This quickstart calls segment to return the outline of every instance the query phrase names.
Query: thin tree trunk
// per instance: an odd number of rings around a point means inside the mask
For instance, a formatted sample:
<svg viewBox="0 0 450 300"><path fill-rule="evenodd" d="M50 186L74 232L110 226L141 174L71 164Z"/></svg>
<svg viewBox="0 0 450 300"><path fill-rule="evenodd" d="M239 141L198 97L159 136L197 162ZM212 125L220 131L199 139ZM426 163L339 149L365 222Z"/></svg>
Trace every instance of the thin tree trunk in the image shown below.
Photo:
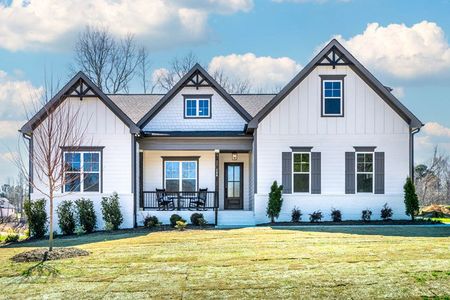
<svg viewBox="0 0 450 300"><path fill-rule="evenodd" d="M49 231L50 229L49 236L49 251L52 251L53 249L53 192L50 188L49 202L50 200L50 222Z"/></svg>

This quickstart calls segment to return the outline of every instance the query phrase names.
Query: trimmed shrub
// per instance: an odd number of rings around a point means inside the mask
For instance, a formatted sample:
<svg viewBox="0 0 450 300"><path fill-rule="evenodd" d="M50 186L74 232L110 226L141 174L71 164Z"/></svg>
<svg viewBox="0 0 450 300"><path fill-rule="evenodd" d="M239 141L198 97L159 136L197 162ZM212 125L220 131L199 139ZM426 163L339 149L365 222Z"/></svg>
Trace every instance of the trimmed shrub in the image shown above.
<svg viewBox="0 0 450 300"><path fill-rule="evenodd" d="M144 226L147 228L152 228L159 225L159 221L157 217L155 216L153 216L147 215L144 220Z"/></svg>
<svg viewBox="0 0 450 300"><path fill-rule="evenodd" d="M332 207L331 213L331 217L333 222L341 222L342 220L342 215L340 210L333 208Z"/></svg>
<svg viewBox="0 0 450 300"><path fill-rule="evenodd" d="M75 208L73 202L70 200L64 200L58 205L57 210L58 220L58 224L63 235L71 235L74 233L76 225L75 216Z"/></svg>
<svg viewBox="0 0 450 300"><path fill-rule="evenodd" d="M200 226L199 221L199 219L204 219L204 218L203 214L199 213L193 213L190 218L191 222L192 225L196 226Z"/></svg>
<svg viewBox="0 0 450 300"><path fill-rule="evenodd" d="M274 181L271 187L271 190L269 194L269 199L267 208L266 212L268 217L270 217L272 223L275 222L275 218L278 218L280 213L283 201L282 197L282 193L283 187L281 184L279 187L277 181Z"/></svg>
<svg viewBox="0 0 450 300"><path fill-rule="evenodd" d="M368 209L366 209L362 211L362 215L361 217L362 221L367 222L369 222L371 219L372 211Z"/></svg>
<svg viewBox="0 0 450 300"><path fill-rule="evenodd" d="M77 209L79 226L81 227L83 231L87 233L91 233L95 230L96 226L97 219L94 207L93 201L89 199L81 198L77 200L76 199L75 204Z"/></svg>
<svg viewBox="0 0 450 300"><path fill-rule="evenodd" d="M302 214L301 210L296 207L295 206L292 210L291 215L291 221L295 223L298 223L301 219Z"/></svg>
<svg viewBox="0 0 450 300"><path fill-rule="evenodd" d="M318 222L320 222L323 217L322 213L319 209L318 211L315 211L311 214L309 214L310 218L309 218L311 223Z"/></svg>
<svg viewBox="0 0 450 300"><path fill-rule="evenodd" d="M115 191L111 196L107 197L102 197L101 205L102 207L103 220L105 221L105 228L108 230L117 230L123 221L123 217L121 212L118 194Z"/></svg>
<svg viewBox="0 0 450 300"><path fill-rule="evenodd" d="M181 221L185 222L182 217L177 214L172 214L170 218L170 223L172 227L175 227L177 223L177 221Z"/></svg>
<svg viewBox="0 0 450 300"><path fill-rule="evenodd" d="M44 236L47 231L47 219L48 219L46 211L46 199L39 199L37 200L26 200L24 203L24 209L27 219L31 236L36 238L40 238L44 237Z"/></svg>
<svg viewBox="0 0 450 300"><path fill-rule="evenodd" d="M384 221L391 220L391 218L393 215L393 211L386 203L383 206L382 210L381 208L381 217Z"/></svg>
<svg viewBox="0 0 450 300"><path fill-rule="evenodd" d="M180 231L184 231L184 230L187 226L187 222L182 220L180 220L176 222L175 228L179 230Z"/></svg>
<svg viewBox="0 0 450 300"><path fill-rule="evenodd" d="M202 227L206 226L208 223L204 218L199 218L198 220L197 218L198 225Z"/></svg>
<svg viewBox="0 0 450 300"><path fill-rule="evenodd" d="M415 215L418 214L419 210L419 203L414 184L411 178L407 177L404 187L404 200L406 211L405 210L406 215L411 216L412 221L414 221Z"/></svg>

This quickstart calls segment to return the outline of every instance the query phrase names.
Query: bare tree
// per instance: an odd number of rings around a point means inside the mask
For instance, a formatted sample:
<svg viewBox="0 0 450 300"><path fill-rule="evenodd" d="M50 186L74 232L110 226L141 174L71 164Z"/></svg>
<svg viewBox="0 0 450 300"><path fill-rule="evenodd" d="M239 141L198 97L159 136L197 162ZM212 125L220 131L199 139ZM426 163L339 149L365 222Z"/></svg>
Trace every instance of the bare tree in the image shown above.
<svg viewBox="0 0 450 300"><path fill-rule="evenodd" d="M419 165L415 167L415 182L421 205L425 205L441 203L449 203L450 199L450 168L448 156L443 154L438 151L438 147L435 147L432 157L428 165Z"/></svg>
<svg viewBox="0 0 450 300"><path fill-rule="evenodd" d="M128 92L130 82L131 82L136 74L136 69L141 63L147 53L138 48L134 39L133 35L129 34L120 39L116 39L106 28L94 27L89 26L80 34L75 46L75 60L76 64L74 68L81 70L87 74L100 89L109 93L116 93L120 91Z"/></svg>
<svg viewBox="0 0 450 300"><path fill-rule="evenodd" d="M65 184L74 184L79 179L75 177L64 176L65 167L63 165L63 152L61 147L68 146L75 151L81 146L86 144L85 134L90 118L86 118L82 113L79 101L69 98L67 99L57 107L47 106L45 95L38 101L45 111L45 116L28 137L23 141L26 145L26 139L32 139L33 143L33 147L24 147L26 150L24 155L19 155L15 157L15 161L21 173L32 187L49 200L49 251L53 250L53 220L54 202L55 198L59 196L56 192L61 190ZM31 159L33 169L33 176L29 176L28 169L28 158Z"/></svg>
<svg viewBox="0 0 450 300"><path fill-rule="evenodd" d="M139 51L139 56L141 57L137 71L139 76L141 79L141 84L143 89L143 93L146 94L148 91L153 92L154 87L155 86L151 84L151 79L146 75L150 72L151 66L151 62L149 58L149 54L146 48L142 47Z"/></svg>
<svg viewBox="0 0 450 300"><path fill-rule="evenodd" d="M166 92L170 90L199 60L197 56L192 52L189 53L181 57L176 57L170 61L169 68L164 72L160 72L155 79L155 87L162 91ZM241 80L227 76L222 69L219 69L214 71L211 75L228 93L247 93L251 91L251 85L249 80Z"/></svg>

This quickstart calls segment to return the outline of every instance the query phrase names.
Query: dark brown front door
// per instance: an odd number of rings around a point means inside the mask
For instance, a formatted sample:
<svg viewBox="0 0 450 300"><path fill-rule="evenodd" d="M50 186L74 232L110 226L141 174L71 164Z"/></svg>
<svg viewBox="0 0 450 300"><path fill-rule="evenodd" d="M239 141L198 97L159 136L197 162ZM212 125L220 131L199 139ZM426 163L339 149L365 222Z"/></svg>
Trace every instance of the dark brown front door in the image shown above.
<svg viewBox="0 0 450 300"><path fill-rule="evenodd" d="M224 192L224 208L232 210L243 210L243 163L225 163L225 176L224 185L225 183Z"/></svg>

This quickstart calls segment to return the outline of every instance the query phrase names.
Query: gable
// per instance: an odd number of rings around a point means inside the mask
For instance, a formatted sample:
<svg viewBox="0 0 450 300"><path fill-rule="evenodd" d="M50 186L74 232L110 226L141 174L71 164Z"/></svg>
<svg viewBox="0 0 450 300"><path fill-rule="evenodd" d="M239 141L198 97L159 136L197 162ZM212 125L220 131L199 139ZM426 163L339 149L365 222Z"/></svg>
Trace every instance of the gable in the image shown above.
<svg viewBox="0 0 450 300"><path fill-rule="evenodd" d="M329 44L324 47L313 59L310 63L303 68L280 92L255 116L249 124L249 129L253 129L257 128L259 123L284 99L318 66L323 66L334 70L339 66L346 66L350 68L376 93L388 105L412 128L419 128L423 126L422 122L413 114L384 86L334 38Z"/></svg>
<svg viewBox="0 0 450 300"><path fill-rule="evenodd" d="M177 95L178 95L181 90L185 88L189 88L197 90L208 88L212 89L224 100L247 122L251 120L252 116L246 111L242 107L233 97L229 94L197 63L188 73L183 76L167 94L163 96L159 102L136 124L141 128L145 128L148 123Z"/></svg>
<svg viewBox="0 0 450 300"><path fill-rule="evenodd" d="M121 111L117 105L107 97L84 73L79 72L49 101L25 124L21 127L20 132L27 134L31 134L34 129L46 118L48 113L53 111L67 99L70 98L76 97L80 100L91 98L96 98L103 102L106 107L114 113L125 125L129 127L131 133L138 133L139 129L131 119Z"/></svg>

